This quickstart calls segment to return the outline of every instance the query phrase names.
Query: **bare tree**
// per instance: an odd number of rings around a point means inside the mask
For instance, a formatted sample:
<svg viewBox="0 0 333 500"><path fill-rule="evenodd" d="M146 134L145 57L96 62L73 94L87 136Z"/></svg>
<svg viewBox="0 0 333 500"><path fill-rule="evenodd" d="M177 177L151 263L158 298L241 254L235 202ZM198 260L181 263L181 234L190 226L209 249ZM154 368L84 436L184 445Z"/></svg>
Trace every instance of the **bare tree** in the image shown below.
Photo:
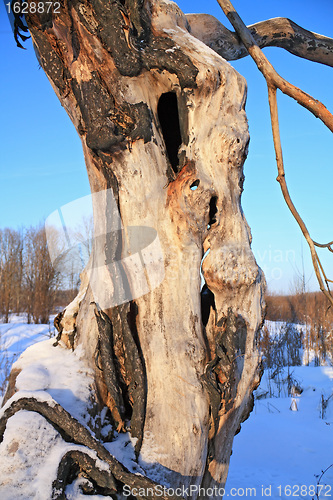
<svg viewBox="0 0 333 500"><path fill-rule="evenodd" d="M0 313L4 316L4 320L7 324L9 321L11 312L20 312L22 297L22 282L23 264L22 260L23 252L23 244L21 232L7 228L0 231Z"/></svg>
<svg viewBox="0 0 333 500"><path fill-rule="evenodd" d="M92 214L89 216L83 216L81 223L76 226L75 230L74 237L78 244L82 246L84 250L84 258L89 258L92 252L93 247L94 229L94 225L93 216Z"/></svg>
<svg viewBox="0 0 333 500"><path fill-rule="evenodd" d="M81 138L93 197L95 235L93 251L77 297L57 320L58 341L72 349L82 346L87 362L95 374L96 390L95 397L100 407L107 406L115 428L122 433L126 421L131 420L131 435L136 438L136 453L149 453L152 443L159 458L156 464L168 485L212 487L225 484L234 435L253 407L253 391L261 379L257 335L262 322L264 279L251 251L251 235L240 204L243 182L243 167L249 139L245 110L246 84L242 77L214 50L230 37L221 26L220 44L206 17L184 15L174 3L161 1L84 1L61 2L59 12L28 12L26 20L42 66ZM2 430L13 413L23 408L41 413L70 440L94 449L110 466L120 493L122 484L153 485L151 479L126 472L83 427L58 405L23 397L7 407L2 420ZM312 42L311 59L331 65L332 41L307 32L301 44L298 36L289 35L293 52L302 57L308 57L306 35ZM243 39L246 50L232 34L231 52L236 55L250 49ZM269 23L258 28L261 37L266 38L266 29L273 37L277 27ZM209 293L200 297L200 264ZM16 20L16 37L23 27L19 13ZM312 103L320 116L327 117L322 108ZM83 468L83 457L77 457L78 469ZM302 29L284 22L286 28ZM279 24L281 46L285 45ZM15 390L13 378L9 395Z"/></svg>
<svg viewBox="0 0 333 500"><path fill-rule="evenodd" d="M318 294L313 294L310 301L307 304L308 322L307 347L313 351L315 364L320 365L326 364L331 359L332 351L333 315L331 310Z"/></svg>
<svg viewBox="0 0 333 500"><path fill-rule="evenodd" d="M35 228L32 227L26 231L25 236L24 267L24 274L25 306L28 317L28 324L32 320L36 323L48 323L50 315L52 311L54 297L54 293L59 283L59 273L53 266L49 255L44 227L40 226Z"/></svg>

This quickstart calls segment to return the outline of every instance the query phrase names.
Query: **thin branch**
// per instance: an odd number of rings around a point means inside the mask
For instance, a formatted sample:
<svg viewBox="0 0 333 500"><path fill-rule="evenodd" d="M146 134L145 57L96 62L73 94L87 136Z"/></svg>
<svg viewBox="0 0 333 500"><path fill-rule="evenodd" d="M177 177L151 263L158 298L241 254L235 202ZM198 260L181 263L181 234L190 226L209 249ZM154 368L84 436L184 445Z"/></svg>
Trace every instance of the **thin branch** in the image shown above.
<svg viewBox="0 0 333 500"><path fill-rule="evenodd" d="M263 74L268 84L272 85L281 90L282 92L296 100L299 104L307 109L318 118L333 132L333 116L322 103L295 86L291 84L279 75L263 53L257 44L251 33L237 13L229 0L217 0L225 14L235 29L249 53L255 62L258 68Z"/></svg>
<svg viewBox="0 0 333 500"><path fill-rule="evenodd" d="M259 22L248 27L256 43L260 48L269 47L277 47L282 48L299 57L329 66L333 67L333 39L304 29L291 20L286 18L280 17ZM208 14L187 14L186 18L190 26L190 33L204 43L228 61L235 60L248 56L248 51L237 34L229 30L218 20L215 17Z"/></svg>
<svg viewBox="0 0 333 500"><path fill-rule="evenodd" d="M325 125L333 132L333 115L326 109L324 105L285 80L278 74L257 45L250 31L245 25L232 5L229 0L217 0L223 11L235 29L257 66L264 76L267 83L273 136L278 172L277 180L280 184L281 190L288 207L298 224L309 246L311 254L314 270L321 290L333 306L333 298L328 284L332 281L327 278L315 248L315 246L327 247L330 251L333 242L323 245L318 244L313 241L305 224L295 207L291 199L285 178L285 173L280 135L276 94L276 90L279 89L291 97L322 120Z"/></svg>
<svg viewBox="0 0 333 500"><path fill-rule="evenodd" d="M322 479L324 475L329 469L333 467L333 464L331 464L324 470L323 470L321 475L319 476L316 487L316 498L319 500L320 498L320 493L318 493L319 488L321 479Z"/></svg>
<svg viewBox="0 0 333 500"><path fill-rule="evenodd" d="M326 276L315 249L315 245L303 220L299 214L292 201L289 192L286 182L281 142L279 128L278 111L276 95L276 87L268 85L268 91L271 116L272 129L278 172L277 180L280 184L283 195L289 209L296 220L309 246L315 272L320 288L332 303L333 305L333 298L330 293ZM328 289L326 290L322 277L322 273Z"/></svg>
<svg viewBox="0 0 333 500"><path fill-rule="evenodd" d="M333 253L333 247L332 249L333 241L332 241L326 244L320 244L316 242L314 242L314 245L321 248L326 248L331 252Z"/></svg>

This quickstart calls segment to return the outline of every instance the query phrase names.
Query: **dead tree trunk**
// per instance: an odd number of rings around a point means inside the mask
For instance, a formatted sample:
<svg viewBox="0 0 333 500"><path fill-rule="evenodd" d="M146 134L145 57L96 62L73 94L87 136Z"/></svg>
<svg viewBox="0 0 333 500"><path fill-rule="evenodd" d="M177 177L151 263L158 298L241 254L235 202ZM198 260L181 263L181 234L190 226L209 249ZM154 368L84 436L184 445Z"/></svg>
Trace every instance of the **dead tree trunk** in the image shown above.
<svg viewBox="0 0 333 500"><path fill-rule="evenodd" d="M131 435L137 438L136 451L146 465L147 476L155 479L157 470L161 482L172 487L193 485L209 487L225 484L234 434L252 409L252 393L259 380L259 358L255 339L262 320L264 278L251 252L251 235L241 207L243 168L249 137L245 111L246 87L244 79L221 57L189 33L188 21L175 4L160 0L151 2L131 1L74 0L62 3L58 14L27 14L26 19L42 65L57 95L81 137L93 197L95 228L94 252L82 279L79 295L58 320L59 340L70 348L83 347L86 361L94 372L98 407L108 406L115 426L120 433L131 420ZM200 269L203 256L208 250L202 268L206 285L201 293Z"/></svg>

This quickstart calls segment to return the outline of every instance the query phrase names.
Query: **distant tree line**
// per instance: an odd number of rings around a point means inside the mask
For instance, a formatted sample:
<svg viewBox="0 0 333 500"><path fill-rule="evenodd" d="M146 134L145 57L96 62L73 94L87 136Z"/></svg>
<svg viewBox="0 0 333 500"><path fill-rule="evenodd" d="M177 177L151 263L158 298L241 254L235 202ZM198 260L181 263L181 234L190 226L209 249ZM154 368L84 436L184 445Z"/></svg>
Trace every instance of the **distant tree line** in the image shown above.
<svg viewBox="0 0 333 500"><path fill-rule="evenodd" d="M276 357L281 350L279 346L283 344L287 346L286 350L289 354L300 348L303 350L305 364L309 363L311 354L312 353L315 365L320 365L333 358L333 310L329 305L325 296L320 292L306 292L303 287L296 287L294 293L287 295L266 295L267 310L266 319L273 321L283 321L287 326L278 339L271 336L268 331L263 330L261 336L262 349L265 354L268 367L275 365ZM297 329L291 326L296 324L302 325Z"/></svg>
<svg viewBox="0 0 333 500"><path fill-rule="evenodd" d="M47 323L54 306L55 294L61 283L62 277L59 271L53 268L49 255L44 227L41 223L36 227L23 228L18 230L8 228L0 229L0 314L4 322L10 322L10 313L19 313L26 312L28 323Z"/></svg>

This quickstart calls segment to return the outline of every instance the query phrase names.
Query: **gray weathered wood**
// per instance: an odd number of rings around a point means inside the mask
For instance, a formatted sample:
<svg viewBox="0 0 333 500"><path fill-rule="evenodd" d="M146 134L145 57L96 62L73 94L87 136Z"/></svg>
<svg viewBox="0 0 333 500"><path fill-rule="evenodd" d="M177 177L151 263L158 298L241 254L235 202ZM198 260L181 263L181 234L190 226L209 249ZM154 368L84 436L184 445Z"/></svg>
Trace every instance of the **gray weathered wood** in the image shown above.
<svg viewBox="0 0 333 500"><path fill-rule="evenodd" d="M258 382L260 373L256 337L262 321L264 279L251 251L251 234L241 207L243 169L249 138L245 109L246 82L223 58L188 32L188 20L174 3L161 0L145 3L92 1L64 4L59 15L52 17L29 15L27 21L43 67L55 91L81 137L93 199L95 226L95 247L83 276L79 295L66 310L58 325L62 345L84 348L86 359L95 373L96 393L100 406L107 405L120 431L125 421L132 418L132 435L138 438L137 451L149 477L158 473L162 483L173 487L195 485L213 486L225 484L234 434L251 409L252 393ZM202 267L204 278L214 300L203 326L202 320L200 270L203 256L209 250ZM151 247L145 245L145 228L151 228L157 236ZM133 249L130 228L140 228ZM131 295L128 305L116 301L129 291ZM118 210L122 224L113 217ZM145 271L139 269L143 261L146 265ZM95 315L96 307L104 311Z"/></svg>
<svg viewBox="0 0 333 500"><path fill-rule="evenodd" d="M333 66L333 39L307 30L301 27L291 20L286 18L279 17L259 22L248 26L256 42L260 48L269 47L279 47L288 51L292 54L312 61L321 63L329 66ZM213 16L206 14L187 14L186 16L191 34L203 42L227 60L236 60L244 57L249 54L246 49L235 32L230 31L219 21Z"/></svg>

